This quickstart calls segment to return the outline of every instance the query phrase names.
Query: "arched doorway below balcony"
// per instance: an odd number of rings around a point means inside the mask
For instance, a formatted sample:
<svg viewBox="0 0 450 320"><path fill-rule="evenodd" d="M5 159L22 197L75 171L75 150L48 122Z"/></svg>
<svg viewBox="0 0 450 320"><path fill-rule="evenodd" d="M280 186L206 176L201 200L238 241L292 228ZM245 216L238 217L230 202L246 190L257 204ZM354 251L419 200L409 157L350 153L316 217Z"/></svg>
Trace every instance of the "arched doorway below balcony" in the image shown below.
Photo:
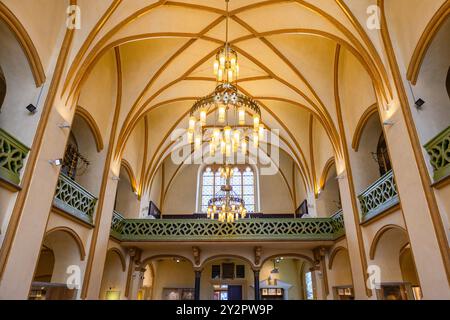
<svg viewBox="0 0 450 320"><path fill-rule="evenodd" d="M85 252L84 245L76 232L69 228L61 227L49 231L45 236L41 249L29 295L29 300L74 300L79 297L85 264Z"/></svg>
<svg viewBox="0 0 450 320"><path fill-rule="evenodd" d="M203 264L203 268L201 273L200 290L200 300L236 301L243 300L255 300L254 289L254 274L251 262L244 258L237 256L219 256L207 259Z"/></svg>
<svg viewBox="0 0 450 320"><path fill-rule="evenodd" d="M396 225L386 225L377 232L372 242L370 249L370 256L371 260L368 267L372 270L377 297L380 300L420 300L422 297L420 286L415 264L406 230Z"/></svg>
<svg viewBox="0 0 450 320"><path fill-rule="evenodd" d="M193 266L190 260L180 256L158 256L145 259L141 265L145 269L143 278L138 290L138 298L144 300L194 300L195 278L195 274Z"/></svg>
<svg viewBox="0 0 450 320"><path fill-rule="evenodd" d="M107 252L103 274L100 293L99 299L110 300L119 300L124 299L127 272L126 274L126 261L125 256L121 250L117 248L110 248Z"/></svg>
<svg viewBox="0 0 450 320"><path fill-rule="evenodd" d="M330 253L328 261L328 280L331 290L331 299L338 300L354 300L354 291L349 254L348 249L342 246L336 246Z"/></svg>
<svg viewBox="0 0 450 320"><path fill-rule="evenodd" d="M319 298L319 294L318 289L316 275L312 269L313 265L310 259L302 258L298 256L282 255L270 257L262 265L260 273L260 296L261 300L315 300Z"/></svg>

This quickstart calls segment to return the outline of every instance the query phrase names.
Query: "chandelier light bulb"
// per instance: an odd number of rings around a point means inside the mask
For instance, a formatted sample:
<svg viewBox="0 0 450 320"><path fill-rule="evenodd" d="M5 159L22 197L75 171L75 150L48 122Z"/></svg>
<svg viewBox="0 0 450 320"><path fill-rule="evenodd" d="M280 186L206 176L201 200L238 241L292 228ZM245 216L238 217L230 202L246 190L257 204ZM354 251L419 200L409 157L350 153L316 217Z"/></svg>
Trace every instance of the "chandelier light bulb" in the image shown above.
<svg viewBox="0 0 450 320"><path fill-rule="evenodd" d="M234 143L237 145L239 145L241 133L240 130L236 129L236 131L235 129L233 133Z"/></svg>
<svg viewBox="0 0 450 320"><path fill-rule="evenodd" d="M219 105L218 118L219 123L224 123L226 120L226 109L225 105L221 105L220 107Z"/></svg>
<svg viewBox="0 0 450 320"><path fill-rule="evenodd" d="M221 133L220 129L216 128L214 128L213 131L213 137L214 141L216 144L220 142L221 137Z"/></svg>
<svg viewBox="0 0 450 320"><path fill-rule="evenodd" d="M194 141L194 131L189 129L187 132L187 140L189 144L192 144Z"/></svg>
<svg viewBox="0 0 450 320"><path fill-rule="evenodd" d="M254 115L253 116L254 130L257 131L259 130L260 118L258 114L256 114Z"/></svg>
<svg viewBox="0 0 450 320"><path fill-rule="evenodd" d="M219 58L219 62L221 69L224 69L225 67L226 58L224 54L221 54Z"/></svg>
<svg viewBox="0 0 450 320"><path fill-rule="evenodd" d="M226 146L226 157L231 157L232 152L232 148L231 144L227 143Z"/></svg>
<svg viewBox="0 0 450 320"><path fill-rule="evenodd" d="M240 107L238 110L238 117L239 125L245 125L245 109L244 107Z"/></svg>
<svg viewBox="0 0 450 320"><path fill-rule="evenodd" d="M232 69L228 69L228 82L232 82L234 81L233 78L233 71Z"/></svg>
<svg viewBox="0 0 450 320"><path fill-rule="evenodd" d="M225 141L228 145L231 141L231 132L232 130L230 126L226 126L224 129L224 133Z"/></svg>
<svg viewBox="0 0 450 320"><path fill-rule="evenodd" d="M232 143L232 147L233 153L236 153L238 151L239 145L239 140L237 143L233 138Z"/></svg>
<svg viewBox="0 0 450 320"><path fill-rule="evenodd" d="M256 148L258 148L259 144L259 136L258 132L254 132L253 137L253 146Z"/></svg>
<svg viewBox="0 0 450 320"><path fill-rule="evenodd" d="M215 156L216 146L213 142L210 142L210 154L211 156Z"/></svg>
<svg viewBox="0 0 450 320"><path fill-rule="evenodd" d="M218 71L217 78L218 82L222 82L223 80L223 69L219 69Z"/></svg>
<svg viewBox="0 0 450 320"><path fill-rule="evenodd" d="M220 143L220 148L221 154L225 154L226 152L226 144L224 140L221 140Z"/></svg>
<svg viewBox="0 0 450 320"><path fill-rule="evenodd" d="M262 141L264 140L265 136L265 128L263 124L260 124L259 127L259 140Z"/></svg>
<svg viewBox="0 0 450 320"><path fill-rule="evenodd" d="M214 75L218 75L219 67L219 61L215 60L214 65Z"/></svg>
<svg viewBox="0 0 450 320"><path fill-rule="evenodd" d="M247 142L244 138L244 140L242 140L241 145L241 151L243 156L245 156L247 154L247 150L248 146Z"/></svg>
<svg viewBox="0 0 450 320"><path fill-rule="evenodd" d="M189 129L190 131L194 131L195 129L196 122L196 118L195 116L191 116L189 119Z"/></svg>
<svg viewBox="0 0 450 320"><path fill-rule="evenodd" d="M204 109L200 111L200 124L201 126L205 126L206 124L206 120L207 114L206 109L205 111Z"/></svg>
<svg viewBox="0 0 450 320"><path fill-rule="evenodd" d="M199 150L201 148L202 142L202 136L200 135L196 135L195 138L195 144L194 146L195 150Z"/></svg>

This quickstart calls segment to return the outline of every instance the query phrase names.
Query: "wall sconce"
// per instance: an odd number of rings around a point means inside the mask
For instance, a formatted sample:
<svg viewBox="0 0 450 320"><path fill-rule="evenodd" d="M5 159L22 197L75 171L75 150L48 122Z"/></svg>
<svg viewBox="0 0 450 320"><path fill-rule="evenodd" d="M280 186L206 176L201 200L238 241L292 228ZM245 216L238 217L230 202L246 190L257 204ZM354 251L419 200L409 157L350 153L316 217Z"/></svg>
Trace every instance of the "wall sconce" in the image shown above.
<svg viewBox="0 0 450 320"><path fill-rule="evenodd" d="M53 165L57 167L61 166L63 162L63 161L60 157L59 159L49 160L48 162Z"/></svg>
<svg viewBox="0 0 450 320"><path fill-rule="evenodd" d="M65 122L58 124L58 127L62 129L70 129L71 127L71 125L69 123Z"/></svg>
<svg viewBox="0 0 450 320"><path fill-rule="evenodd" d="M29 112L32 115L36 113L37 111L37 107L32 104L29 104L26 108Z"/></svg>
<svg viewBox="0 0 450 320"><path fill-rule="evenodd" d="M113 175L111 179L114 181L120 181L120 178L117 176Z"/></svg>

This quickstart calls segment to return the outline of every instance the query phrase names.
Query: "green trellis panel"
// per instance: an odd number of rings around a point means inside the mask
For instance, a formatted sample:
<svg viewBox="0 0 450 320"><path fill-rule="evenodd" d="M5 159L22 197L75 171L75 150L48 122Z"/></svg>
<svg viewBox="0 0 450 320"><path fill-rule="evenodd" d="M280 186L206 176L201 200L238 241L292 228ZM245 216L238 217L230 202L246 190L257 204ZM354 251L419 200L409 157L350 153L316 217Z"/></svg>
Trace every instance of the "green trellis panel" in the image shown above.
<svg viewBox="0 0 450 320"><path fill-rule="evenodd" d="M430 162L433 168L434 172L434 180L438 181L450 175L450 126L447 128L424 146L427 152L430 157Z"/></svg>
<svg viewBox="0 0 450 320"><path fill-rule="evenodd" d="M0 177L9 182L15 185L20 185L20 172L24 165L24 160L27 156L30 149L16 139L5 131L0 128Z"/></svg>
<svg viewBox="0 0 450 320"><path fill-rule="evenodd" d="M358 197L360 203L361 209L361 221L363 222L368 220L390 208L399 203L398 193L393 173L393 171L391 170L369 187L360 195Z"/></svg>
<svg viewBox="0 0 450 320"><path fill-rule="evenodd" d="M73 180L61 173L59 177L54 199L54 205L58 208L88 223L92 224L97 198Z"/></svg>
<svg viewBox="0 0 450 320"><path fill-rule="evenodd" d="M232 224L222 223L215 221L204 219L124 219L119 213L114 213L111 228L111 234L122 241L238 241L244 241L248 240L255 241L289 240L294 241L332 241L345 234L342 211L329 218L285 219L275 219L269 218L240 220Z"/></svg>

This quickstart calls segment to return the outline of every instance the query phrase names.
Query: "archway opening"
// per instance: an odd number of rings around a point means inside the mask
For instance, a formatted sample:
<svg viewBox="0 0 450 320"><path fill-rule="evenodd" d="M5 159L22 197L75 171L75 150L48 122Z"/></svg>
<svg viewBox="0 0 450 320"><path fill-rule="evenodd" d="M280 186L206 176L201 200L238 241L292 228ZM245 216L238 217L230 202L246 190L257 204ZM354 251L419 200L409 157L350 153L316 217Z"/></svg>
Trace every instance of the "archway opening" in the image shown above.
<svg viewBox="0 0 450 320"><path fill-rule="evenodd" d="M192 264L190 261L182 257L174 256L165 256L146 260L142 266L145 268L143 280L139 287L139 292L138 297L144 300L194 300L195 274Z"/></svg>
<svg viewBox="0 0 450 320"><path fill-rule="evenodd" d="M202 271L201 277L200 296L200 300L238 301L241 300L254 300L254 276L252 268L249 262L242 258L229 256L231 257L219 257L206 262Z"/></svg>
<svg viewBox="0 0 450 320"><path fill-rule="evenodd" d="M343 247L339 247L334 249L331 254L328 267L329 269L329 282L332 289L332 295L334 300L354 300L354 293L353 280L352 278L350 261L347 249Z"/></svg>
<svg viewBox="0 0 450 320"><path fill-rule="evenodd" d="M312 269L312 264L307 260L296 257L282 256L274 257L264 262L261 269L260 276L260 294L261 300L312 300L317 299L317 294L316 277Z"/></svg>
<svg viewBox="0 0 450 320"><path fill-rule="evenodd" d="M78 298L81 286L82 279L82 275L84 268L84 246L74 232L63 229L52 231L45 236L38 261L29 295L29 300L74 300Z"/></svg>
<svg viewBox="0 0 450 320"><path fill-rule="evenodd" d="M370 253L373 261L371 264L377 267L379 271L377 275L376 291L378 300L420 300L422 296L421 292L415 264L409 244L409 240L406 231L399 227L391 227L387 226L378 232L372 244Z"/></svg>
<svg viewBox="0 0 450 320"><path fill-rule="evenodd" d="M126 281L125 259L123 255L120 251L120 249L110 249L107 253L106 257L101 286L100 294L99 298L107 300L120 300L124 298Z"/></svg>

